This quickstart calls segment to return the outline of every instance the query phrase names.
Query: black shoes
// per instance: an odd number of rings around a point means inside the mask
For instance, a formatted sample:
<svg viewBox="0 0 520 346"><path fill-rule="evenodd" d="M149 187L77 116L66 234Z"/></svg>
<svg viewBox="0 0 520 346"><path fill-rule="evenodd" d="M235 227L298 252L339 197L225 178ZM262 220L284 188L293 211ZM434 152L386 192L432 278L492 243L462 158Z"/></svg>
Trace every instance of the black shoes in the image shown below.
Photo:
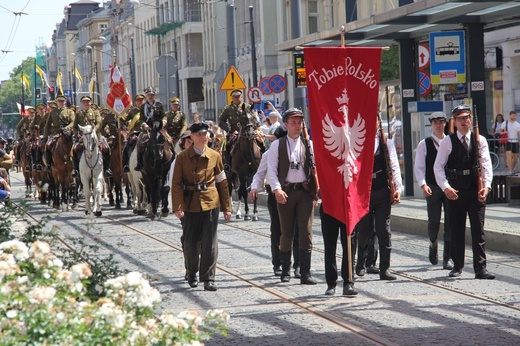
<svg viewBox="0 0 520 346"><path fill-rule="evenodd" d="M343 295L350 296L354 296L358 294L358 291L354 289L354 283L346 283L343 288Z"/></svg>
<svg viewBox="0 0 520 346"><path fill-rule="evenodd" d="M204 286L204 290L207 291L217 291L218 287L217 286L214 282L215 281L205 281Z"/></svg>
<svg viewBox="0 0 520 346"><path fill-rule="evenodd" d="M433 265L437 265L438 263L438 247L436 241L435 243L431 243L430 241L429 250L429 259L431 264Z"/></svg>
<svg viewBox="0 0 520 346"><path fill-rule="evenodd" d="M378 268L373 265L372 265L370 266L366 269L366 272L369 274L379 274L380 272Z"/></svg>
<svg viewBox="0 0 520 346"><path fill-rule="evenodd" d="M462 273L462 270L460 269L454 268L449 272L448 276L451 277L460 277Z"/></svg>
<svg viewBox="0 0 520 346"><path fill-rule="evenodd" d="M130 170L128 165L125 165L123 168L123 173L130 173Z"/></svg>
<svg viewBox="0 0 520 346"><path fill-rule="evenodd" d="M324 294L330 296L335 295L335 286L329 285L328 284L327 289Z"/></svg>
<svg viewBox="0 0 520 346"><path fill-rule="evenodd" d="M313 285L317 284L317 281L309 274L302 274L300 279L300 283L303 284L309 285Z"/></svg>
<svg viewBox="0 0 520 346"><path fill-rule="evenodd" d="M485 269L484 269L477 271L475 274L475 278L478 279L482 279L491 280L495 279L495 275L490 273Z"/></svg>
<svg viewBox="0 0 520 346"><path fill-rule="evenodd" d="M365 275L365 268L363 267L357 267L356 265L355 271L357 275L361 277Z"/></svg>
<svg viewBox="0 0 520 346"><path fill-rule="evenodd" d="M295 278L301 278L300 267L298 266L294 268L294 274Z"/></svg>
<svg viewBox="0 0 520 346"><path fill-rule="evenodd" d="M188 274L188 283L191 288L195 288L198 287L198 282L196 276L197 275L194 275Z"/></svg>
<svg viewBox="0 0 520 346"><path fill-rule="evenodd" d="M452 270L453 268L453 262L450 260L444 260L443 263L443 269L448 270Z"/></svg>
<svg viewBox="0 0 520 346"><path fill-rule="evenodd" d="M274 265L273 270L275 276L280 276L282 275L282 271L280 266L275 266Z"/></svg>
<svg viewBox="0 0 520 346"><path fill-rule="evenodd" d="M389 272L391 271L387 270L383 272L380 272L380 280L396 280L397 278L396 276Z"/></svg>

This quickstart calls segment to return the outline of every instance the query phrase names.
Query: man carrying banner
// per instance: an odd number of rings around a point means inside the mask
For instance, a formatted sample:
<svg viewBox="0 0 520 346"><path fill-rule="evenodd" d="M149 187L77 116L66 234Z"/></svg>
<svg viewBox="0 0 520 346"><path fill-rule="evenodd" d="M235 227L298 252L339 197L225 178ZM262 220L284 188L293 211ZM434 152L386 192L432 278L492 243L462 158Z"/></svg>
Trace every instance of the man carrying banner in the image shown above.
<svg viewBox="0 0 520 346"><path fill-rule="evenodd" d="M295 225L297 224L299 229L300 263L300 283L312 285L318 283L311 275L312 225L314 210L314 197L318 192L311 190L317 185L308 183L312 178L313 163L311 163L312 149L310 144L302 136L304 125L304 117L302 111L296 108L290 108L283 114L283 120L287 129L287 136L281 138L271 144L268 160L268 182L277 201L281 227L280 250L280 257L282 268L281 281L286 282L290 281L291 256Z"/></svg>

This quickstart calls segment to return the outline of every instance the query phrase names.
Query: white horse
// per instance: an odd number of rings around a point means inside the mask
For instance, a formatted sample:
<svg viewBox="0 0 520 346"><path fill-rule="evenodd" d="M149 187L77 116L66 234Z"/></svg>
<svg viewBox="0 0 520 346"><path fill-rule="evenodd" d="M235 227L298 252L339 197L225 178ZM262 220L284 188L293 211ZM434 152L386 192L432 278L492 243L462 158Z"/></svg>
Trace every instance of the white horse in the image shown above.
<svg viewBox="0 0 520 346"><path fill-rule="evenodd" d="M129 159L129 163L130 173L128 173L128 179L131 186L133 199L132 203L133 207L133 214L143 215L147 213L148 206L147 197L145 189L141 171L136 171L135 167L137 163L137 144L130 154Z"/></svg>
<svg viewBox="0 0 520 346"><path fill-rule="evenodd" d="M103 160L101 152L99 148L99 144L97 136L91 124L84 126L79 126L83 139L84 150L81 156L79 164L79 170L85 196L85 214L87 215L94 211L94 216L101 216L101 196L103 188ZM91 208L91 195L93 198L93 205Z"/></svg>

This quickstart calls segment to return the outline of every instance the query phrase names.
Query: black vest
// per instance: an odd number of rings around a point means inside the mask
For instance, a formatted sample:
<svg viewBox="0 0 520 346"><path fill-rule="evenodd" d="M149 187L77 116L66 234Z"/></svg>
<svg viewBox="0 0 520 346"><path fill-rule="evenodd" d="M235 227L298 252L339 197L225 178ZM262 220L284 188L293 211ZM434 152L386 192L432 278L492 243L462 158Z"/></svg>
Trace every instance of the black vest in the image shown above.
<svg viewBox="0 0 520 346"><path fill-rule="evenodd" d="M383 147L382 138L379 138L379 143L377 151L375 152L373 168L373 173L379 172L375 175L375 179L373 176L372 183L372 190L375 191L384 188L388 188L387 169L384 157L383 151Z"/></svg>
<svg viewBox="0 0 520 346"><path fill-rule="evenodd" d="M283 189L285 182L289 170L290 164L287 148L287 136L279 138L279 148L278 155L279 153L278 164L278 179ZM310 167L308 157L304 143L303 144L304 139L302 138L300 139L301 149L301 159L304 171L308 180L310 176Z"/></svg>
<svg viewBox="0 0 520 346"><path fill-rule="evenodd" d="M461 189L466 190L477 187L477 177L475 173L475 153L474 151L475 145L472 144L468 154L460 139L458 138L457 133L453 134L449 135L452 145L452 150L448 158L446 166L447 171L446 174L449 183L451 187L457 190ZM474 134L471 132L470 139L470 143L474 143ZM469 171L470 175L465 175L461 174L464 170ZM456 170L456 178L454 174L450 174L449 170Z"/></svg>
<svg viewBox="0 0 520 346"><path fill-rule="evenodd" d="M426 165L425 178L427 185L432 186L438 186L436 181L434 172L433 168L436 158L438 152L433 139L429 137L425 139L426 149L426 154L425 163Z"/></svg>

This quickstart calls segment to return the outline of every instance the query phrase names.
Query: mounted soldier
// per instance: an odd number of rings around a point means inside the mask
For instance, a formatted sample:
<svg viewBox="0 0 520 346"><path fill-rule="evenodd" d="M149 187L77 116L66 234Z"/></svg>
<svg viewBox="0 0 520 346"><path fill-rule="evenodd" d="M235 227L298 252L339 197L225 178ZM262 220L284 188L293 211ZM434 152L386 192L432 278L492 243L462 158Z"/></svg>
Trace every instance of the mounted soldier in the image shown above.
<svg viewBox="0 0 520 346"><path fill-rule="evenodd" d="M37 112L32 120L29 125L29 133L33 143L31 147L31 153L33 165L32 169L34 170L41 171L41 165L39 161L40 157L39 157L37 149L39 145L41 132L45 124L41 122L44 121L46 106L42 102L36 106Z"/></svg>
<svg viewBox="0 0 520 346"><path fill-rule="evenodd" d="M161 102L155 100L156 89L152 87L145 88L146 102L141 105L140 110L140 122L142 122L141 129L142 131L139 136L138 141L137 164L134 170L140 171L143 165L143 157L144 147L147 141L148 137L147 133L148 131L155 121L160 121L163 128L166 123L166 115L164 111L164 108Z"/></svg>
<svg viewBox="0 0 520 346"><path fill-rule="evenodd" d="M16 131L18 135L18 148L16 152L16 159L18 162L22 162L21 157L22 152L29 156L30 154L30 144L29 146L30 138L30 124L34 118L35 114L35 108L28 108L27 110L28 116L23 116L22 118L18 123L16 127ZM26 166L24 171L30 171L32 167Z"/></svg>
<svg viewBox="0 0 520 346"><path fill-rule="evenodd" d="M118 119L115 113L110 111L109 109L103 109L101 113L102 115L102 121L100 130L101 132L103 142L107 145L108 150L103 152L103 158L105 177L112 177L113 173L110 168L110 159L114 141L118 138Z"/></svg>
<svg viewBox="0 0 520 346"><path fill-rule="evenodd" d="M72 131L75 116L74 112L66 107L66 97L63 95L58 95L56 99L57 103L57 107L52 109L47 118L45 125L42 142L46 144L44 153L44 157L47 165L46 168L50 172L52 161L52 151L55 145L55 140L61 133L61 128L67 128Z"/></svg>
<svg viewBox="0 0 520 346"><path fill-rule="evenodd" d="M180 111L180 98L174 97L169 99L171 109L167 116L166 125L166 129L168 133L172 138L174 144L179 139L182 133L187 130L186 117L184 113Z"/></svg>
<svg viewBox="0 0 520 346"><path fill-rule="evenodd" d="M130 154L135 146L140 132L140 128L142 124L140 117L140 109L141 105L145 102L146 97L142 94L138 94L134 96L135 106L128 111L127 116L122 119L127 126L129 132L127 140L124 147L122 156L123 172L128 174L130 171L128 164Z"/></svg>

